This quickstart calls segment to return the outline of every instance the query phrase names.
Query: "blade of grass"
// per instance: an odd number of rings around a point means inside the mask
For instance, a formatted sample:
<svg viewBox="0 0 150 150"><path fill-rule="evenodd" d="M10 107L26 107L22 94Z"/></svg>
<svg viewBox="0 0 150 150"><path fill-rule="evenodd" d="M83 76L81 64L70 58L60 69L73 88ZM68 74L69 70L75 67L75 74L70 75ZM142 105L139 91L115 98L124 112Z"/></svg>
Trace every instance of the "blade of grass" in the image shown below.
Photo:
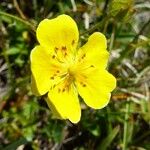
<svg viewBox="0 0 150 150"><path fill-rule="evenodd" d="M128 129L129 125L128 124L130 112L130 103L131 102L127 101L126 106L126 111L124 123L124 127L123 140L123 150L127 150L128 142Z"/></svg>
<svg viewBox="0 0 150 150"><path fill-rule="evenodd" d="M134 37L130 43L125 47L126 48L122 50L120 54L120 57L115 61L113 62L115 63L110 64L110 68L113 66L111 65L115 66L121 62L119 61L121 61L131 53L134 49L133 44L136 44L138 41L140 35L142 35L145 30L149 25L150 23L150 18L143 26L140 30Z"/></svg>
<svg viewBox="0 0 150 150"><path fill-rule="evenodd" d="M19 14L21 18L26 19L28 19L26 17L20 8L18 3L17 0L13 0L14 7L15 7Z"/></svg>
<svg viewBox="0 0 150 150"><path fill-rule="evenodd" d="M114 139L117 135L120 129L120 126L116 126L109 135L105 138L103 140L99 146L98 146L97 150L107 150L107 149L110 145Z"/></svg>
<svg viewBox="0 0 150 150"><path fill-rule="evenodd" d="M113 46L115 38L115 24L113 24L112 34L111 35L109 47L109 51L111 51L113 48Z"/></svg>

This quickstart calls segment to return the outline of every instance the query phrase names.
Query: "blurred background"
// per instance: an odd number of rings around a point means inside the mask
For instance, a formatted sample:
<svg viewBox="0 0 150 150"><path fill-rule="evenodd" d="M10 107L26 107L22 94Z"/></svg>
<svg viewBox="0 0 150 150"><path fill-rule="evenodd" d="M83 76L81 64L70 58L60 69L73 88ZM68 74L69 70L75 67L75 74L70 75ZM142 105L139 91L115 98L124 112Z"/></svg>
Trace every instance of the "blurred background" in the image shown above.
<svg viewBox="0 0 150 150"><path fill-rule="evenodd" d="M54 0L0 0L0 150L150 150L150 0ZM31 51L34 46L38 44L35 34L36 28L39 22L45 18L53 18L63 13L71 15L77 23L80 33L80 44L85 43L89 35L95 31L99 31L105 34L108 40L108 50L111 54L108 66L108 70L117 78L117 87L112 94L111 100L108 106L101 110L94 110L88 107L82 102L82 116L81 121L77 124L73 124L68 121L63 121L54 119L43 97L36 97L31 93L30 80L31 75L29 57Z"/></svg>

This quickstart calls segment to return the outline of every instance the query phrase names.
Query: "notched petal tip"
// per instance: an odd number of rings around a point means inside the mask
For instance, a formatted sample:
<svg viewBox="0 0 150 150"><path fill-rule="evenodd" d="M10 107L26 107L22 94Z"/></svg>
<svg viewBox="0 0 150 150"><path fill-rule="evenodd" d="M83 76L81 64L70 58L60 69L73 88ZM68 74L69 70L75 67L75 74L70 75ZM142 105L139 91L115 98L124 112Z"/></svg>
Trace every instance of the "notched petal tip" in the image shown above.
<svg viewBox="0 0 150 150"><path fill-rule="evenodd" d="M54 47L58 47L60 48L64 44L68 47L69 47L73 46L74 48L77 46L79 35L78 28L76 22L68 15L62 14L64 15L57 16L56 18L50 19L45 19L40 22L37 28L36 35L38 40L40 44L41 45L47 48L49 48L53 49ZM72 42L74 39L75 43L75 44L72 45Z"/></svg>

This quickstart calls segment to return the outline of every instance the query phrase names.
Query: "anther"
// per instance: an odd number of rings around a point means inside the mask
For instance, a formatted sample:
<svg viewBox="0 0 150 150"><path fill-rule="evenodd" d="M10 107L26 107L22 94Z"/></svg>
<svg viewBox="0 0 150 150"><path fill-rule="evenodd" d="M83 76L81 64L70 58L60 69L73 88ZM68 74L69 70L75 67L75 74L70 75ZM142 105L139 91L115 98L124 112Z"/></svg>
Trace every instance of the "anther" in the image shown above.
<svg viewBox="0 0 150 150"><path fill-rule="evenodd" d="M72 40L72 44L71 42L72 46L75 44L75 40Z"/></svg>
<svg viewBox="0 0 150 150"><path fill-rule="evenodd" d="M53 76L49 79L54 80L54 76Z"/></svg>
<svg viewBox="0 0 150 150"><path fill-rule="evenodd" d="M66 50L67 49L66 46L62 46L62 50Z"/></svg>
<svg viewBox="0 0 150 150"><path fill-rule="evenodd" d="M56 52L58 49L57 47L54 48Z"/></svg>
<svg viewBox="0 0 150 150"><path fill-rule="evenodd" d="M57 69L56 73L60 73L59 69L58 71Z"/></svg>
<svg viewBox="0 0 150 150"><path fill-rule="evenodd" d="M61 91L60 87L59 89L58 87L58 93L62 92Z"/></svg>
<svg viewBox="0 0 150 150"><path fill-rule="evenodd" d="M83 85L83 82L80 82L81 85Z"/></svg>
<svg viewBox="0 0 150 150"><path fill-rule="evenodd" d="M65 92L65 88L64 89L63 87L62 92Z"/></svg>
<svg viewBox="0 0 150 150"><path fill-rule="evenodd" d="M94 65L89 66L92 67L94 67Z"/></svg>
<svg viewBox="0 0 150 150"><path fill-rule="evenodd" d="M86 84L81 85L84 87L86 87Z"/></svg>
<svg viewBox="0 0 150 150"><path fill-rule="evenodd" d="M67 56L67 53L65 52L64 56Z"/></svg>
<svg viewBox="0 0 150 150"><path fill-rule="evenodd" d="M54 56L53 54L52 59L55 59L55 55Z"/></svg>
<svg viewBox="0 0 150 150"><path fill-rule="evenodd" d="M80 58L84 59L86 56L86 54L82 54L84 55Z"/></svg>

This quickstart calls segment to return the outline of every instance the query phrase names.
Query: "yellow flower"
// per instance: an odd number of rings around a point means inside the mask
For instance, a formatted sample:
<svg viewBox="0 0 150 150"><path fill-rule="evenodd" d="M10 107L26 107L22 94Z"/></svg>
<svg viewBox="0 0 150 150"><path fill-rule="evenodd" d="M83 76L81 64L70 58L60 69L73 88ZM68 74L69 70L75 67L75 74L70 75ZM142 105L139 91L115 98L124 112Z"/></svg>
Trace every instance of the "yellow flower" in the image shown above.
<svg viewBox="0 0 150 150"><path fill-rule="evenodd" d="M40 44L34 48L31 52L30 58L31 62L32 80L32 90L35 95L43 95L48 93L47 103L55 115L63 119L69 119L71 122L76 123L80 120L81 114L81 110L78 97L78 93L81 96L87 105L93 108L98 109L105 107L108 103L111 95L110 92L115 88L116 84L116 80L111 74L107 72L106 68L109 55L107 48L107 44L105 36L102 33L98 32L93 33L89 38L87 43L80 48L77 47L79 36L77 25L71 17L67 15L61 15L56 18L49 20L50 19L45 19L41 21L38 27L36 32L37 38Z"/></svg>

